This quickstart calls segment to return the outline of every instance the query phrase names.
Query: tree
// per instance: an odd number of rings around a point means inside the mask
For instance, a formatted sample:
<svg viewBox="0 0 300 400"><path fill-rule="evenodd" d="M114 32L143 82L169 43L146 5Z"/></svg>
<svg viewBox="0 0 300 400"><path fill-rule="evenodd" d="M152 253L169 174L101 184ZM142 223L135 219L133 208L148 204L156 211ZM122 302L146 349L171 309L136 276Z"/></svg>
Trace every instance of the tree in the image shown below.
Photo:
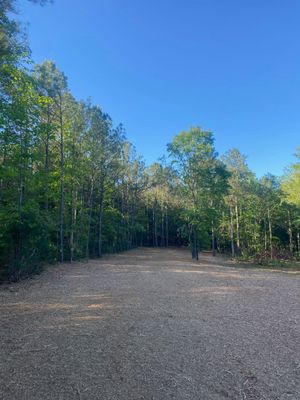
<svg viewBox="0 0 300 400"><path fill-rule="evenodd" d="M229 207L230 219L230 232L231 242L232 256L241 254L241 211L246 200L250 192L250 187L254 179L254 175L249 169L246 163L246 157L240 153L238 149L233 149L226 152L222 159L230 173L230 176L228 181L230 189L226 200ZM234 232L235 234L235 245L234 242Z"/></svg>
<svg viewBox="0 0 300 400"><path fill-rule="evenodd" d="M189 227L189 235L192 251L192 257L198 259L199 241L200 239L204 240L205 235L211 228L211 218L207 218L206 210L211 206L217 194L216 185L221 174L221 169L226 181L223 167L217 159L217 154L214 147L214 141L212 133L208 131L204 131L197 127L186 132L182 132L174 138L172 143L168 145L168 150L181 183L182 189L182 193L186 201L185 218Z"/></svg>
<svg viewBox="0 0 300 400"><path fill-rule="evenodd" d="M300 199L299 195L300 175L299 161L292 165L280 185L279 179L269 174L258 180L250 170L243 155L236 149L230 150L220 159L215 149L213 134L198 127L179 133L168 146L170 164L164 159L147 167L132 144L127 142L123 125L114 126L112 118L99 106L75 99L68 87L66 77L51 60L35 66L30 59L28 46L22 38L19 24L10 17L15 10L17 2L13 0L3 0L0 4L0 262L0 278L17 279L36 270L42 262L73 261L80 258L101 257L103 253L126 250L139 245L157 246L190 245L193 258L198 258L199 248L211 248L213 256L218 251L231 252L232 256L253 257L271 259L296 256L300 249ZM42 5L48 1L32 0Z"/></svg>
<svg viewBox="0 0 300 400"><path fill-rule="evenodd" d="M19 25L17 21L12 19L9 15L16 14L17 6L18 1L14 0L1 0L0 5L0 63L15 60L20 58L28 51L28 47L24 43L24 39L20 38L22 32ZM47 4L52 2L52 0L28 0L34 3L43 6Z"/></svg>
<svg viewBox="0 0 300 400"><path fill-rule="evenodd" d="M39 82L39 86L46 96L51 99L53 106L52 110L47 109L47 123L51 117L48 113L52 113L52 125L55 129L55 133L58 138L59 146L60 181L60 185L59 228L60 246L59 250L61 263L64 261L64 225L65 203L65 133L67 122L64 117L68 101L70 101L70 96L68 92L67 79L65 75L57 69L55 64L50 61L46 61L41 65L36 67L36 74ZM47 135L45 149L45 168L48 161L47 159L49 155L47 153L49 144Z"/></svg>
<svg viewBox="0 0 300 400"><path fill-rule="evenodd" d="M299 161L291 165L284 176L281 188L283 192L284 201L286 202L289 209L287 210L290 241L290 252L293 248L293 242L292 227L294 227L297 233L297 248L298 254L300 251L300 190L299 192L300 184L300 149L299 147L296 156Z"/></svg>

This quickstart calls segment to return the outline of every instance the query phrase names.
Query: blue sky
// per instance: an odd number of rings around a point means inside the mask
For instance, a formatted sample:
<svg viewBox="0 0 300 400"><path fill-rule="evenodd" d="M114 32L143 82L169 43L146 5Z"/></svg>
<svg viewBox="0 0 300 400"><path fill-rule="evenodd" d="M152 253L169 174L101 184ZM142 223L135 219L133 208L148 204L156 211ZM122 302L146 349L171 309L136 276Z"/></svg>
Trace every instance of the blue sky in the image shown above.
<svg viewBox="0 0 300 400"><path fill-rule="evenodd" d="M165 153L166 145L180 131L196 125L214 132L217 151L221 153L235 146L248 156L248 165L259 175L269 172L280 175L288 164L295 160L293 155L300 144L300 5L299 0L137 0L55 0L54 6L38 7L22 0L19 8L21 20L29 23L27 30L34 60L38 62L51 58L68 77L71 90L78 99L91 97L94 103L102 106L111 116L116 124L122 122L125 126L128 137L149 164Z"/></svg>

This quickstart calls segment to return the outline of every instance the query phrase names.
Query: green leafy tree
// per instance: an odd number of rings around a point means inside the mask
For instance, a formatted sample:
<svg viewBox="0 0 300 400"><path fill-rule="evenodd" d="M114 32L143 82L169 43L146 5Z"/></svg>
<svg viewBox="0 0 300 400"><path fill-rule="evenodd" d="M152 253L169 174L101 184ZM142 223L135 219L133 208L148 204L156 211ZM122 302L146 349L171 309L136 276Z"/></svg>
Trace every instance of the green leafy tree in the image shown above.
<svg viewBox="0 0 300 400"><path fill-rule="evenodd" d="M172 143L168 145L168 149L179 178L180 177L182 193L186 201L185 218L189 228L189 240L191 244L192 254L192 258L198 258L199 243L200 239L204 242L207 237L207 233L211 228L211 223L214 218L212 215L212 205L216 203L217 194L216 185L222 174L226 182L225 170L217 158L217 154L214 147L214 140L211 132L201 130L201 127L191 128L188 132L183 131L173 139ZM206 212L210 208L210 214Z"/></svg>

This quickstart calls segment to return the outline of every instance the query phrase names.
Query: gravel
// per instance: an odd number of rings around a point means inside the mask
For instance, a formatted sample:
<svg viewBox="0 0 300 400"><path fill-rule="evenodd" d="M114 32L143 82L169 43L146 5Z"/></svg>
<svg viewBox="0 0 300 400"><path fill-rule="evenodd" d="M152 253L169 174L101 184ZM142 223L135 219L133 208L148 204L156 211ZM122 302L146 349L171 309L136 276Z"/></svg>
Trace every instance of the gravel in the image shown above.
<svg viewBox="0 0 300 400"><path fill-rule="evenodd" d="M300 275L294 274L242 269L230 267L221 259L202 254L198 262L192 262L187 250L142 248L86 263L63 264L49 267L40 275L30 280L0 287L0 400L124 400L166 400L170 399L221 400L300 400Z"/></svg>

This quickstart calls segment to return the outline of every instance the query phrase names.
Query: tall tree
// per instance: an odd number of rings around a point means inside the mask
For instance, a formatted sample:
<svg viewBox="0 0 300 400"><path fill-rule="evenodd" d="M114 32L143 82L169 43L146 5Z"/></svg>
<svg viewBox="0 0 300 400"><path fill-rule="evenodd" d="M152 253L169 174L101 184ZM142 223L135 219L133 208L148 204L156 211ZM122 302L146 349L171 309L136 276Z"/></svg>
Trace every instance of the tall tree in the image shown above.
<svg viewBox="0 0 300 400"><path fill-rule="evenodd" d="M182 132L174 138L172 143L168 145L169 153L173 161L173 164L180 178L182 187L182 192L186 200L186 218L189 228L189 234L192 252L192 257L198 259L199 241L202 235L202 241L207 230L207 226L211 225L211 219L207 220L205 211L213 198L214 185L216 175L220 169L220 165L217 160L217 154L214 147L214 141L212 133L208 131L203 131L200 127L195 127L186 132Z"/></svg>

